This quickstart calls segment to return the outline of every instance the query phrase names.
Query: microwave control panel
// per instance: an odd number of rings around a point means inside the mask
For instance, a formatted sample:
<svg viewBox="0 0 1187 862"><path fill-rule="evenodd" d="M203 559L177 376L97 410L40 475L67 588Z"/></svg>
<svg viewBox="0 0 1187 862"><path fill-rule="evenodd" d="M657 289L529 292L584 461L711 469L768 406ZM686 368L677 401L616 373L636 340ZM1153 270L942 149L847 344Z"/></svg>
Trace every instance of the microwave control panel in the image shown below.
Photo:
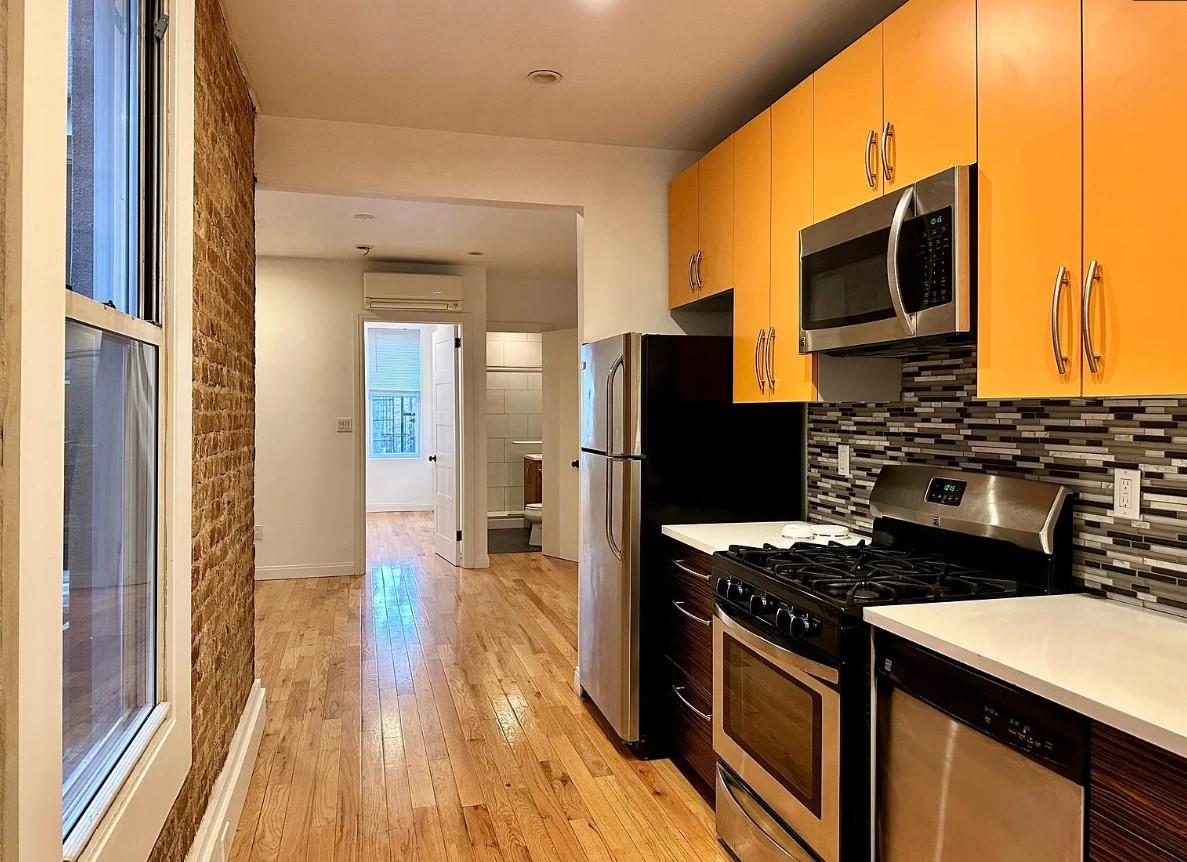
<svg viewBox="0 0 1187 862"><path fill-rule="evenodd" d="M953 212L951 207L922 214L911 220L911 225L915 249L915 259L912 263L918 291L919 310L931 308L951 303L953 298L953 284L952 269L953 249L952 226Z"/></svg>

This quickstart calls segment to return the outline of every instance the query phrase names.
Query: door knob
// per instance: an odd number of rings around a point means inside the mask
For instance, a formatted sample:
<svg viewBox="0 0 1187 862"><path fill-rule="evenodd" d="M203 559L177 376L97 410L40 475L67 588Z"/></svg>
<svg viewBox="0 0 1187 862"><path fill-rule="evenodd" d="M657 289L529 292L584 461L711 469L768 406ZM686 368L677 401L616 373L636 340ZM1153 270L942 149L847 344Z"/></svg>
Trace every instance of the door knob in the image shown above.
<svg viewBox="0 0 1187 862"><path fill-rule="evenodd" d="M575 468L579 468L579 460L575 459L571 462L571 467Z"/></svg>
<svg viewBox="0 0 1187 862"><path fill-rule="evenodd" d="M435 455L430 455L427 459L431 462L436 462L437 460L437 456Z"/></svg>

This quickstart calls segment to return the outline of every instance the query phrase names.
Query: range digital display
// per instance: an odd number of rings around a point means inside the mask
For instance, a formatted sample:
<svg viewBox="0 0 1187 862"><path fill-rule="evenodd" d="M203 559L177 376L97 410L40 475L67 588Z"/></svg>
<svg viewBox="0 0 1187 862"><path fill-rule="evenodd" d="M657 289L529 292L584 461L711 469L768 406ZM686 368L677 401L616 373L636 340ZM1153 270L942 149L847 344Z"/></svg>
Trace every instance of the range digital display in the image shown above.
<svg viewBox="0 0 1187 862"><path fill-rule="evenodd" d="M934 477L929 483L926 495L927 502L950 506L960 506L968 482L940 477Z"/></svg>

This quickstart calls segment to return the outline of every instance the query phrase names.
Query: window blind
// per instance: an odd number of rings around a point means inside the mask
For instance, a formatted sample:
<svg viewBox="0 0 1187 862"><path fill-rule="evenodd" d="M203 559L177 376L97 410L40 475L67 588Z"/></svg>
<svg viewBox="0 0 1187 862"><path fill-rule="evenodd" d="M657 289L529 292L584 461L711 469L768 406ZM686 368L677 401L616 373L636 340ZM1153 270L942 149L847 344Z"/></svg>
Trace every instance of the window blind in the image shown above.
<svg viewBox="0 0 1187 862"><path fill-rule="evenodd" d="M367 329L367 342L368 370L367 388L374 390L395 390L405 392L419 392L421 387L421 355L419 330L393 329L371 327Z"/></svg>

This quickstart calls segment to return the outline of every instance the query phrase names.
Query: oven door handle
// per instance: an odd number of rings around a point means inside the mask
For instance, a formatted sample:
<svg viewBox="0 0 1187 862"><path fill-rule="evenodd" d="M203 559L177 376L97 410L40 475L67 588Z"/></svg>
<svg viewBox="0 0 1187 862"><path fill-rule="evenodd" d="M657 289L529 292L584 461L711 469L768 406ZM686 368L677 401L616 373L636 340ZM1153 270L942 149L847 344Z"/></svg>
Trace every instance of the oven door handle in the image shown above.
<svg viewBox="0 0 1187 862"><path fill-rule="evenodd" d="M746 788L738 783L719 764L717 771L719 786L729 796L729 800L759 834L769 842L768 847L777 853L780 858L796 862L804 862L810 857L806 855L793 854L784 846L784 841L794 840L762 807ZM784 832L782 839L775 837L780 832Z"/></svg>
<svg viewBox="0 0 1187 862"><path fill-rule="evenodd" d="M895 315L903 329L905 335L914 335L914 328L911 318L906 310L900 281L898 261L901 236L908 210L914 198L914 186L908 186L904 191L896 206L890 228L887 256L887 276L891 301Z"/></svg>
<svg viewBox="0 0 1187 862"><path fill-rule="evenodd" d="M741 622L730 617L718 604L715 609L715 615L725 631L738 640L760 652L768 653L772 657L814 678L831 686L836 686L839 682L839 674L837 669L811 659L777 644L753 631Z"/></svg>

